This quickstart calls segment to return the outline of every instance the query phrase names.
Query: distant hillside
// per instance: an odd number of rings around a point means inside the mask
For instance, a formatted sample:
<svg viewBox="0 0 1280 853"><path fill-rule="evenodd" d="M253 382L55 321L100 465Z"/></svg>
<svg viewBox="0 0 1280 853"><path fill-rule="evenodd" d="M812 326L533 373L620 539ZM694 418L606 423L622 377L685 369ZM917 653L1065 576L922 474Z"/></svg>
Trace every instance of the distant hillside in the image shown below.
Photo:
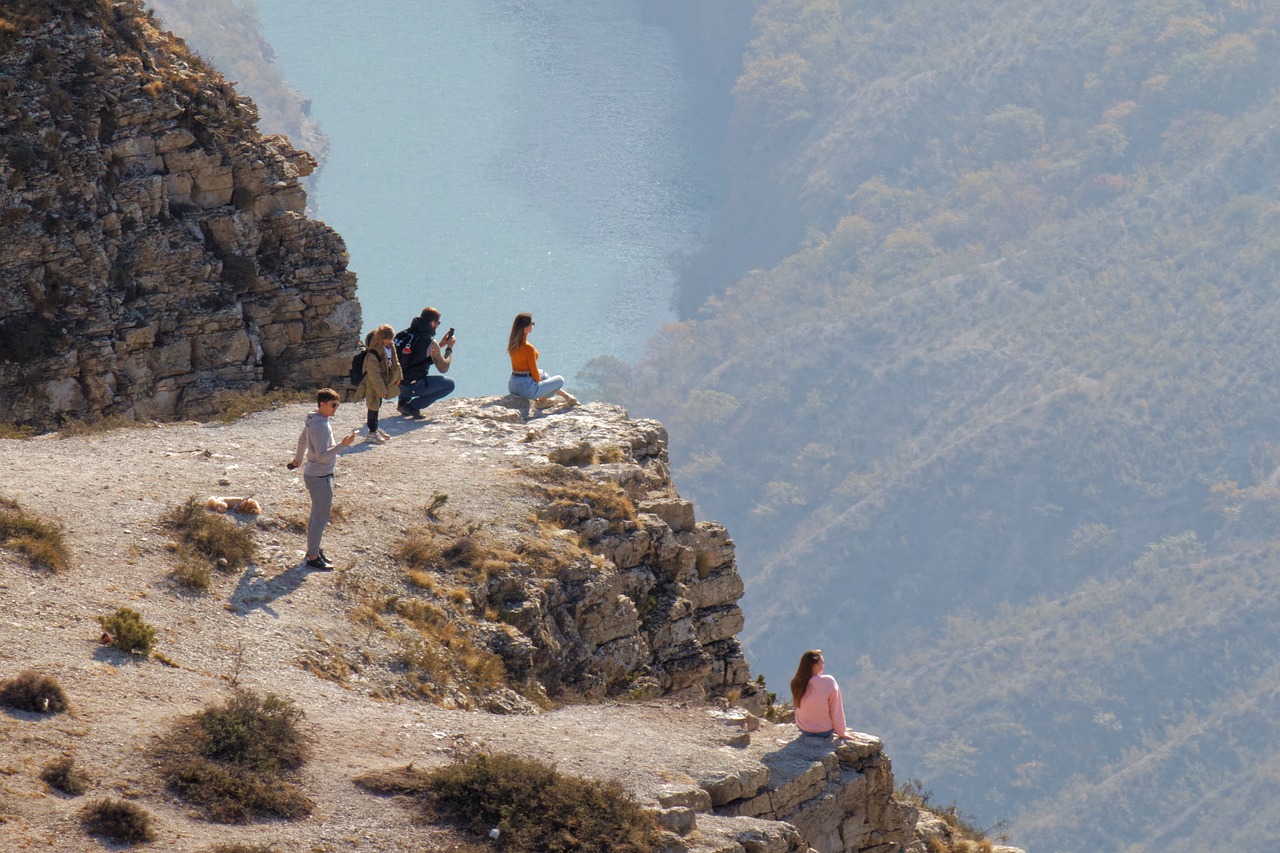
<svg viewBox="0 0 1280 853"><path fill-rule="evenodd" d="M1186 2L966 3L941 14L932 2L765 2L736 89L730 156L734 197L725 245L745 273L726 287L711 279L685 285L703 304L693 319L669 326L636 367L597 362L591 375L601 391L669 424L676 474L702 510L729 521L742 555L750 657L778 685L804 648L819 646L862 661L872 698L850 689L853 715L880 730L912 732L900 771L948 781L935 792L974 805L981 819L1011 818L1014 835L1033 850L1102 850L1092 833L1110 834L1105 849L1174 850L1165 831L1245 849L1280 832L1262 748L1182 752L1174 735L1218 719L1231 740L1230 713L1268 704L1279 650L1260 627L1280 618L1257 588L1236 582L1206 594L1198 566L1249 568L1263 584L1274 563L1270 530L1242 552L1222 511L1221 495L1267 482L1280 429L1280 236L1280 42L1275 4ZM1213 631L1177 631L1178 646L1154 642L1145 616L1164 596L1183 605L1163 625L1213 623ZM1081 690L1080 725L1067 725L1052 688ZM1189 761L1201 778L1194 816L1177 790ZM1121 779L1137 799L1125 814L1101 778ZM1141 584L1131 578L1152 559L1181 568ZM1213 678L1170 681L1180 663Z"/></svg>

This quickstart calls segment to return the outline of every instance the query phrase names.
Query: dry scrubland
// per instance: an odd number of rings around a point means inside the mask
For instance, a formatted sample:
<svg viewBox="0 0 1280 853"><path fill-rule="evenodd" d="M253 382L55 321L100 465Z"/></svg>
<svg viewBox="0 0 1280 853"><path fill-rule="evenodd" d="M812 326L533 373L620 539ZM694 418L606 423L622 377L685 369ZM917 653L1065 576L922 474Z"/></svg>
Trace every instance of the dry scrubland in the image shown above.
<svg viewBox="0 0 1280 853"><path fill-rule="evenodd" d="M581 553L577 540L534 516L574 479L569 469L550 463L540 437L605 410L546 414L525 425L472 418L445 406L428 421L383 420L394 441L383 447L357 445L339 462L335 519L324 543L339 569L328 574L300 568L307 497L299 476L284 469L308 405L293 403L228 424L178 424L0 441L0 520L7 545L0 549L0 678L6 707L0 717L0 848L7 850L85 850L111 846L102 835L153 841L156 849L181 851L232 850L410 850L469 843L444 828L420 823L422 776L409 773L405 791L386 772L411 765L416 773L484 753L550 761L565 776L624 780L641 798L724 745L724 727L702 707L647 701L569 705L535 715L502 715L465 710L478 704L550 709L556 704L528 683L506 691L502 661L458 632L496 561L517 547L537 572ZM209 513L203 506L207 496L253 497L263 511L257 516ZM338 429L353 427L364 413L348 405L336 417ZM503 773L546 774L546 765L503 765ZM448 548L454 572L431 560ZM610 512L625 513L627 501L616 492ZM593 808L625 823L604 799ZM225 762L206 762L211 743Z"/></svg>

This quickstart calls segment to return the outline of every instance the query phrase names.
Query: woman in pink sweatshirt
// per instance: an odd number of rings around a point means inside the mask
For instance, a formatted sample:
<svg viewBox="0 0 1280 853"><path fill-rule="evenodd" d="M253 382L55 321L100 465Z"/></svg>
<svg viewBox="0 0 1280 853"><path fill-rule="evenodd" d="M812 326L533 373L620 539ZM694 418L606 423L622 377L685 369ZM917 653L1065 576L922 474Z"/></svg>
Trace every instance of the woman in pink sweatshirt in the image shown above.
<svg viewBox="0 0 1280 853"><path fill-rule="evenodd" d="M824 663L821 650L809 650L802 655L796 674L790 685L795 711L795 722L804 734L825 737L833 734L844 740L853 740L853 735L847 731L839 686L833 676L823 675Z"/></svg>

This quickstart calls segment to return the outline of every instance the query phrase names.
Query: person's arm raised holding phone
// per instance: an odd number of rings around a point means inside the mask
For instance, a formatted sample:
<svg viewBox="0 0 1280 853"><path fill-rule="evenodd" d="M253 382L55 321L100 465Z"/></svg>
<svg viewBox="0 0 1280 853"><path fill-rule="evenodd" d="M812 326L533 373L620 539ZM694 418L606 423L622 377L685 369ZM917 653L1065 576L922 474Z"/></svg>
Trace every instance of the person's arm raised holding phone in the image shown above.
<svg viewBox="0 0 1280 853"><path fill-rule="evenodd" d="M451 365L453 347L456 342L455 329L450 327L439 343L433 340L430 346L429 355L434 365L441 374L447 373ZM441 346L443 343L443 351Z"/></svg>

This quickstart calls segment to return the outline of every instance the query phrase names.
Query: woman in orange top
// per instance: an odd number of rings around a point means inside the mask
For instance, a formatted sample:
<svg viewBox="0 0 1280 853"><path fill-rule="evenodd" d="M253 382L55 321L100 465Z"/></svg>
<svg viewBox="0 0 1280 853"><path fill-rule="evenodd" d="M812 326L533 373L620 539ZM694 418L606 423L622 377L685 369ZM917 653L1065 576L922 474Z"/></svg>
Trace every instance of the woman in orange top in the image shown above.
<svg viewBox="0 0 1280 853"><path fill-rule="evenodd" d="M508 344L508 351L513 365L508 387L511 394L536 401L536 408L547 408L556 404L555 395L561 397L567 406L574 406L579 401L562 388L565 381L562 376L551 376L539 370L537 363L539 352L526 340L534 325L531 313L523 312L516 316L512 326Z"/></svg>

